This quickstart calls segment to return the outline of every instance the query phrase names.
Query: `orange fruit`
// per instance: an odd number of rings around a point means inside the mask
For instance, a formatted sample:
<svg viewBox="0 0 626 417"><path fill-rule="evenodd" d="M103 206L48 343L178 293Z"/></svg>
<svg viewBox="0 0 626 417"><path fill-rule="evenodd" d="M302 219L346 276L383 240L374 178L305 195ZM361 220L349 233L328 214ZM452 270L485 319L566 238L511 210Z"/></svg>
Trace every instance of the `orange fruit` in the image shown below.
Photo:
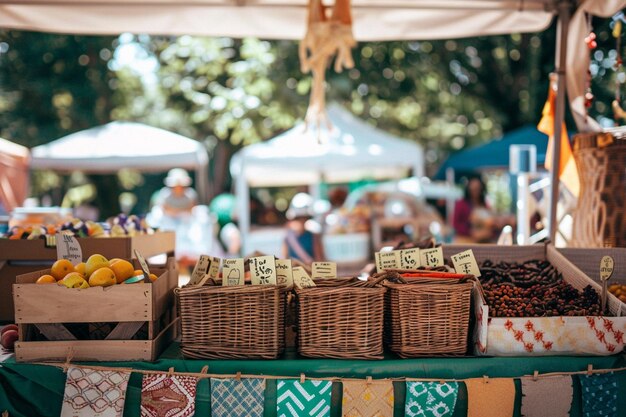
<svg viewBox="0 0 626 417"><path fill-rule="evenodd" d="M51 274L57 281L62 279L68 274L75 271L74 267L70 261L66 259L60 259L53 264L51 268Z"/></svg>
<svg viewBox="0 0 626 417"><path fill-rule="evenodd" d="M114 285L117 283L117 280L114 272L108 267L103 267L96 270L90 275L89 280L89 286L100 286L104 287Z"/></svg>
<svg viewBox="0 0 626 417"><path fill-rule="evenodd" d="M113 258L109 260L109 265L111 265L123 259L119 258Z"/></svg>
<svg viewBox="0 0 626 417"><path fill-rule="evenodd" d="M133 276L134 272L134 268L132 264L125 260L120 259L109 266L109 267L115 274L118 284Z"/></svg>
<svg viewBox="0 0 626 417"><path fill-rule="evenodd" d="M62 280L58 281L57 285L63 285L69 288L89 288L89 285L85 279L79 272L73 272L66 275Z"/></svg>
<svg viewBox="0 0 626 417"><path fill-rule="evenodd" d="M143 275L143 270L139 269L140 270L134 270L133 275L134 276Z"/></svg>
<svg viewBox="0 0 626 417"><path fill-rule="evenodd" d="M155 274L151 273L149 275L150 280L153 282L157 280L158 278Z"/></svg>
<svg viewBox="0 0 626 417"><path fill-rule="evenodd" d="M75 271L76 272L80 273L83 277L86 277L86 264L83 262L81 262L74 267Z"/></svg>
<svg viewBox="0 0 626 417"><path fill-rule="evenodd" d="M88 277L98 269L109 266L108 260L103 256L99 254L94 254L89 257L86 263L85 272Z"/></svg>
<svg viewBox="0 0 626 417"><path fill-rule="evenodd" d="M55 278L51 275L45 274L47 275L42 275L41 277L37 279L36 284L52 284L57 282Z"/></svg>

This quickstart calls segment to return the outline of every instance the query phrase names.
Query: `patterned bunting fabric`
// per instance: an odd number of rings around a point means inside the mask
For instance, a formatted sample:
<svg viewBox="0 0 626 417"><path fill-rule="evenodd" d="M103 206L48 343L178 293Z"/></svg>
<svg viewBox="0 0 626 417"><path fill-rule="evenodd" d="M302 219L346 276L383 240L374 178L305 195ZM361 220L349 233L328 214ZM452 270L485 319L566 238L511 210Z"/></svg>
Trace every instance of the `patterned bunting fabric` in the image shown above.
<svg viewBox="0 0 626 417"><path fill-rule="evenodd" d="M449 382L445 383L435 382L414 382L406 381L406 391L405 414L408 417L445 417L453 415L458 395L459 386L457 382Z"/></svg>
<svg viewBox="0 0 626 417"><path fill-rule="evenodd" d="M612 372L606 374L584 375L580 375L580 381L582 394L583 410L583 417L618 417L617 398L619 392L617 379Z"/></svg>
<svg viewBox="0 0 626 417"><path fill-rule="evenodd" d="M464 381L466 385L468 393L468 412L467 417L512 417L514 411L515 391L515 387L513 379L507 378L492 378L488 379L480 378L470 379Z"/></svg>
<svg viewBox="0 0 626 417"><path fill-rule="evenodd" d="M367 381L343 381L343 393L342 408L344 417L389 417L393 416L393 406L394 400L393 383L390 381L372 381L368 383Z"/></svg>
<svg viewBox="0 0 626 417"><path fill-rule="evenodd" d="M239 381L235 379L223 379L211 378L211 413L212 417L262 417L264 412L264 398L265 380L256 378L246 378Z"/></svg>
<svg viewBox="0 0 626 417"><path fill-rule="evenodd" d="M277 380L277 413L278 417L299 417L303 416L312 417L330 417L330 413L332 381L311 380L307 380L302 383L297 380Z"/></svg>
<svg viewBox="0 0 626 417"><path fill-rule="evenodd" d="M195 409L195 401L197 378L192 376L160 374L147 374L143 376L142 384L141 403L141 417L184 417L193 416Z"/></svg>
<svg viewBox="0 0 626 417"><path fill-rule="evenodd" d="M522 393L521 414L525 417L542 417L546 416L555 417L569 417L573 395L572 378L569 376L557 376L553 377L546 377L535 380L531 377L527 377L521 378Z"/></svg>
<svg viewBox="0 0 626 417"><path fill-rule="evenodd" d="M78 368L70 367L68 370L61 413L61 417L121 417L123 413L127 386L130 375L128 372L102 371L84 368Z"/></svg>

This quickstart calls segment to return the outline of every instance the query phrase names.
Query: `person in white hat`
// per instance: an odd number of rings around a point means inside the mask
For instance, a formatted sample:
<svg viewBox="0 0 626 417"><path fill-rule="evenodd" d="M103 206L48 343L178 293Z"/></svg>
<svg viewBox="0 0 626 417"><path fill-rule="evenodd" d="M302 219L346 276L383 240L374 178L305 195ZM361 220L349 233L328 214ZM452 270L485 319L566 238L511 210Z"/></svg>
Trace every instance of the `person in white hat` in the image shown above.
<svg viewBox="0 0 626 417"><path fill-rule="evenodd" d="M192 180L189 176L186 170L180 168L176 168L169 171L167 176L164 181L166 187L161 190L158 200L163 209L164 214L175 217L184 213L190 213L191 209L196 205L198 200L196 191L190 187Z"/></svg>
<svg viewBox="0 0 626 417"><path fill-rule="evenodd" d="M287 211L286 215L289 221L287 225L287 233L283 245L283 257L296 259L306 264L309 264L314 261L320 261L324 259L323 250L320 235L307 230L306 225L307 221L312 217L313 209L313 198L309 195L305 193L298 193L293 198Z"/></svg>

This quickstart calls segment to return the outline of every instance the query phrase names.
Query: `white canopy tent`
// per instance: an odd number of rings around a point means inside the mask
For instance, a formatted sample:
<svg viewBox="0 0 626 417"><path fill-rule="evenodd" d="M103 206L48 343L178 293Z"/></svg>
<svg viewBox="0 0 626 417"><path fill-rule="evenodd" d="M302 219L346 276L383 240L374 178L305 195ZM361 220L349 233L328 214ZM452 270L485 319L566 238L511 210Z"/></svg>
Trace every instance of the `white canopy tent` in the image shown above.
<svg viewBox="0 0 626 417"><path fill-rule="evenodd" d="M340 106L333 103L326 109L333 128L329 131L323 130L320 134L321 143L318 142L317 133L305 129L304 124L299 124L286 132L270 140L246 147L235 154L231 160L230 168L236 187L239 224L244 240L250 230L249 205L249 187L277 186L314 185L323 181L331 183L349 182L365 178L379 179L404 177L411 173L418 177L424 176L424 156L422 147L416 143L398 138L377 129L359 119Z"/></svg>
<svg viewBox="0 0 626 417"><path fill-rule="evenodd" d="M183 168L196 171L196 186L201 202L206 202L208 173L208 155L205 147L197 141L165 130L133 122L112 122L107 124L74 133L47 144L35 147L31 151L31 167L35 169L48 169L58 171L69 171L78 170L93 173L114 173L126 167L146 172L162 172L172 168Z"/></svg>
<svg viewBox="0 0 626 417"><path fill-rule="evenodd" d="M564 116L566 82L572 90L569 98L579 130L589 130L598 128L587 116L581 99L588 66L589 52L583 45L582 40L588 31L587 15L607 17L626 6L625 0L352 0L355 36L357 40L409 40L448 39L473 36L542 31L548 27L555 15L558 19L557 52L555 62L558 89L555 109L554 136L560 138ZM267 39L301 39L305 32L306 0L5 0L0 3L0 27L17 29L82 34L116 34L127 32L170 35L178 34L239 37L254 36ZM549 225L551 238L556 234L556 204L559 194L560 141L556 140L553 155L552 195Z"/></svg>

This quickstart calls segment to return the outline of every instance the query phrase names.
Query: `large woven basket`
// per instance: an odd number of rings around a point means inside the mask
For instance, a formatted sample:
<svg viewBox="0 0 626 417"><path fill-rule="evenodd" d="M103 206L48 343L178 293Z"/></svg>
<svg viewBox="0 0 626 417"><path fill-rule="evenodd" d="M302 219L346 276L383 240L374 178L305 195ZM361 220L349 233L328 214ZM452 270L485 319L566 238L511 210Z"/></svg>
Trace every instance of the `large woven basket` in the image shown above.
<svg viewBox="0 0 626 417"><path fill-rule="evenodd" d="M390 350L404 358L441 355L463 355L467 353L471 302L471 293L476 279L466 279L420 278L418 279L405 279L400 283L386 282L385 286L389 289L386 296L385 338Z"/></svg>
<svg viewBox="0 0 626 417"><path fill-rule="evenodd" d="M383 359L383 321L385 288L375 283L368 283L354 279L327 279L316 281L316 287L300 289L296 290L298 303L298 341L299 353L303 356L317 358L371 359Z"/></svg>
<svg viewBox="0 0 626 417"><path fill-rule="evenodd" d="M203 359L276 359L284 350L284 334L285 290L279 286L260 285L258 286L215 286L187 287L176 290L180 311L182 335L181 346L183 354L186 358Z"/></svg>

